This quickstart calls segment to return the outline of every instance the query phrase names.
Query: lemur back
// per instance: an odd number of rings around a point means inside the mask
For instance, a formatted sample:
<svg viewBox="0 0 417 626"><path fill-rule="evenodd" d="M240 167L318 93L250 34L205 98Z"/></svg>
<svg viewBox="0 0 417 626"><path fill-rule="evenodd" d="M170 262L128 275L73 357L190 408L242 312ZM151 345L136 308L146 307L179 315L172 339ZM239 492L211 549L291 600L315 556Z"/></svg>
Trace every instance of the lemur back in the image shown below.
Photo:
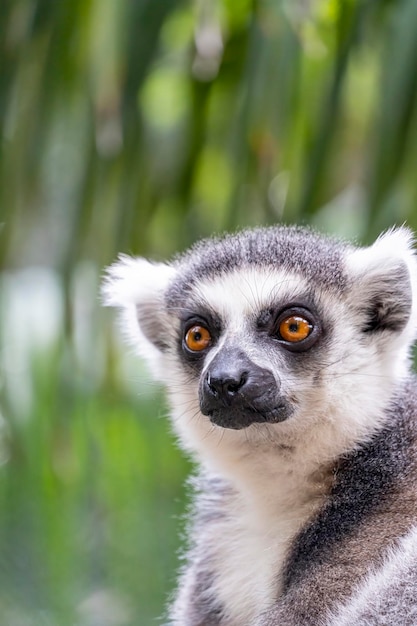
<svg viewBox="0 0 417 626"><path fill-rule="evenodd" d="M195 511L190 520L189 546L175 601L169 607L170 626L278 626L417 625L417 384L410 367L410 352L417 330L416 262L408 229L390 230L368 248L361 248L297 227L269 227L204 241L170 263L153 263L143 259L123 257L109 269L103 290L107 304L121 308L121 324L128 337L167 389L173 426L184 449L193 456L201 470L192 482L195 493Z"/></svg>

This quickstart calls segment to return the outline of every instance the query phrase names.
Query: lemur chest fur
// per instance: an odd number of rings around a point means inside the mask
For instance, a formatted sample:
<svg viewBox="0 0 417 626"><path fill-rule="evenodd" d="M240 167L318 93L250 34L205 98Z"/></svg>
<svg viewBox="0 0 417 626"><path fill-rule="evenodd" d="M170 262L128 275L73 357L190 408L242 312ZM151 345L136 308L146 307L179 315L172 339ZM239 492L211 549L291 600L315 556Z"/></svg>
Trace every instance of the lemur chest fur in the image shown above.
<svg viewBox="0 0 417 626"><path fill-rule="evenodd" d="M331 472L327 470L321 471L306 467L305 452L302 456L294 450L289 452L276 449L259 455L258 460L245 459L237 472L240 485L224 498L221 508L222 514L214 521L207 535L208 567L212 568L214 593L223 608L224 622L228 626L240 626L245 623L250 623L277 600L281 592L281 574L290 544L303 525L322 505L331 482Z"/></svg>

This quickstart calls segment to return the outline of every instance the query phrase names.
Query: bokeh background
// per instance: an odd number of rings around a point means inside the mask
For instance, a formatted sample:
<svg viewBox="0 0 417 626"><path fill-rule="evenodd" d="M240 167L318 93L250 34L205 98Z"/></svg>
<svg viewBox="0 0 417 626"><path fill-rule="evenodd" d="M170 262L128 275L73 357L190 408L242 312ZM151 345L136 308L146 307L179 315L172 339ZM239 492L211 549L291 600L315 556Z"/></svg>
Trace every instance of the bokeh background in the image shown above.
<svg viewBox="0 0 417 626"><path fill-rule="evenodd" d="M182 482L192 467L176 447L166 419L167 406L141 363L123 346L114 324L115 315L100 306L99 285L104 268L121 252L165 259L203 236L243 226L283 222L312 224L321 229L366 243L390 225L406 222L417 229L417 2L408 0L0 0L0 624L4 626L150 626L157 623L173 584L188 496Z"/></svg>

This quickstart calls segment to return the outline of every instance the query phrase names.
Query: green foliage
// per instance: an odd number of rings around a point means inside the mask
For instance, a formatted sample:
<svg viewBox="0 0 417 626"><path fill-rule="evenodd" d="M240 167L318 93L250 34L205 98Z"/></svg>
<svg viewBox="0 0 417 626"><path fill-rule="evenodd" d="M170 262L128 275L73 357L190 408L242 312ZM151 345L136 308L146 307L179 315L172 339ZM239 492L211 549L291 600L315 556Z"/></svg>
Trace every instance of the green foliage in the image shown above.
<svg viewBox="0 0 417 626"><path fill-rule="evenodd" d="M95 397L90 393L76 392L57 362L58 354L41 356L41 362L32 364L36 377L36 396L30 412L9 423L4 436L0 482L1 515L0 520L1 558L0 577L0 612L2 623L12 626L20 624L41 625L148 624L161 612L166 592L171 585L176 558L176 517L183 511L178 499L186 468L176 452L161 418L166 410L152 396L142 399L139 406L115 389L104 390Z"/></svg>
<svg viewBox="0 0 417 626"><path fill-rule="evenodd" d="M120 252L166 257L216 230L284 221L311 223L323 229L366 241L386 227L406 221L417 229L415 158L417 142L416 1L408 0L104 0L3 0L0 15L0 299L0 500L0 622L12 626L148 625L161 611L176 569L176 517L185 510L181 484L187 468L171 441L158 394L153 393L139 362L123 355L112 332L113 318L100 312L98 289L101 270Z"/></svg>

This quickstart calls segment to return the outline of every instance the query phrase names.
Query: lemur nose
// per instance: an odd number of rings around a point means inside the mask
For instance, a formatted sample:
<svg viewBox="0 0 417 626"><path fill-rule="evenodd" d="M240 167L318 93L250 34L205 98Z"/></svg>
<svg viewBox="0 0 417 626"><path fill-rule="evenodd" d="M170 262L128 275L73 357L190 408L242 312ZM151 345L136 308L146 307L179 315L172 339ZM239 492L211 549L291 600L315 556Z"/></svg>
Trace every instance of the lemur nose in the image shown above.
<svg viewBox="0 0 417 626"><path fill-rule="evenodd" d="M230 399L238 393L240 389L244 386L248 378L248 372L244 370L238 370L234 372L226 371L207 372L207 378L206 378L209 389L216 398L228 398Z"/></svg>

